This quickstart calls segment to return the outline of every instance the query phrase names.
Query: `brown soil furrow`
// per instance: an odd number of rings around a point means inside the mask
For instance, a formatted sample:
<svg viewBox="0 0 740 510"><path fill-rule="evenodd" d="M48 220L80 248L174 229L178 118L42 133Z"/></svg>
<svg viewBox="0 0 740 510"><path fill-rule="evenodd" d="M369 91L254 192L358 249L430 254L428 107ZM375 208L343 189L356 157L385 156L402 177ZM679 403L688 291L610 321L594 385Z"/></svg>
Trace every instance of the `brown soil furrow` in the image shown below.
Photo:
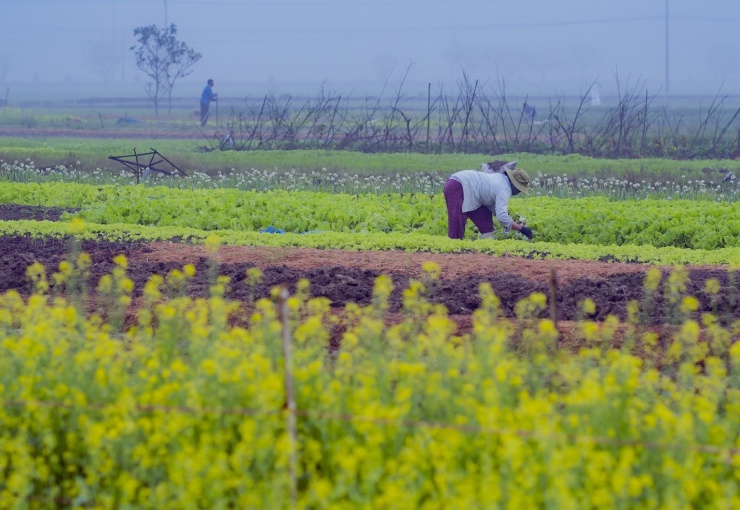
<svg viewBox="0 0 740 510"><path fill-rule="evenodd" d="M537 282L548 282L551 268L556 271L558 281L564 284L570 281L585 278L609 278L614 276L635 273L644 273L650 266L639 264L568 260L536 260L519 257L498 257L477 253L451 254L417 253L394 251L352 251L303 248L223 246L219 249L218 258L222 264L249 263L261 268L279 265L304 270L335 266L369 269L385 274L403 273L418 278L422 273L422 264L428 260L440 265L442 279L452 279L475 275L486 276L504 273L518 275ZM209 255L205 247L165 242L150 243L148 251L132 253L132 257L151 261L174 262L182 264L192 263Z"/></svg>
<svg viewBox="0 0 740 510"><path fill-rule="evenodd" d="M352 252L282 248L222 247L218 254L218 273L230 277L231 289L226 297L244 301L268 296L273 287L285 284L292 292L300 279L309 279L311 296L328 298L336 310L350 301L364 306L370 303L375 279L381 274L391 275L395 289L389 300L390 312L397 313L402 307L402 290L408 286L410 279L420 278L422 261L435 260L442 268L442 275L427 289L430 301L445 305L452 315L470 315L479 305L478 290L481 283L488 283L500 299L502 314L513 318L515 304L535 291L548 295L549 268L556 267L559 276L558 300L559 318L566 321L582 318L579 303L587 297L596 303L595 320L603 320L609 313L625 319L627 305L632 300L643 301L644 265L570 261L544 261L470 254L441 255L398 252ZM86 241L78 248L91 254L90 288L94 289L100 277L111 272L115 254L124 253L129 260L128 276L134 281L134 296L140 295L145 283L152 274L165 275L187 263L195 264L196 274L186 290L191 296L206 297L209 293L212 262L203 247L172 243L119 243ZM38 260L52 273L71 248L70 240L40 239L7 236L0 239L0 293L13 288L27 294L30 289L25 277L26 267ZM687 293L698 297L700 306L695 315L717 309L724 323L740 316L740 307L735 305L740 299L740 284L724 268L696 268L689 271ZM651 305L652 322L661 323L667 314L663 306L662 291L659 287ZM718 278L721 290L713 304L702 291L707 278ZM263 274L262 282L252 290L247 283L246 272L250 267L259 267ZM548 310L543 310L540 316L547 316Z"/></svg>

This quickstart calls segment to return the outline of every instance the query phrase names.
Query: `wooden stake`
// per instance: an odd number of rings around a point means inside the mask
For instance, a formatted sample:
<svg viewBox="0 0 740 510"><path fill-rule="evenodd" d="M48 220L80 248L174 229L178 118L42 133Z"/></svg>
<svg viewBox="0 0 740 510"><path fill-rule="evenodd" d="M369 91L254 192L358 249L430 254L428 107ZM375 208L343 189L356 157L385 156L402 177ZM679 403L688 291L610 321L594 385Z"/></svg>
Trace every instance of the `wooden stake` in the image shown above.
<svg viewBox="0 0 740 510"><path fill-rule="evenodd" d="M297 441L296 408L293 380L291 342L288 301L289 295L287 288L283 287L280 292L280 310L282 318L282 346L284 366L284 379L286 399L285 403L285 407L287 411L287 427L289 438L289 467L291 486L291 497L292 505L295 509L297 502Z"/></svg>
<svg viewBox="0 0 740 510"><path fill-rule="evenodd" d="M559 337L558 320L557 301L557 278L556 274L555 269L551 267L550 270L549 282L550 298L550 311L551 319L554 325Z"/></svg>

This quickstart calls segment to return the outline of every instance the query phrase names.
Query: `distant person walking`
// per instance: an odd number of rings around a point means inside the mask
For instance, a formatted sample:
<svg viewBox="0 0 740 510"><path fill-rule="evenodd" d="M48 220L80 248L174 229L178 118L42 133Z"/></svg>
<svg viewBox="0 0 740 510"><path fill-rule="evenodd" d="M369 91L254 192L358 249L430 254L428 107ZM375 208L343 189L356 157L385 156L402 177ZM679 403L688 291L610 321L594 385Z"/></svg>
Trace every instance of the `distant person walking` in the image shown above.
<svg viewBox="0 0 740 510"><path fill-rule="evenodd" d="M209 79L206 86L203 90L200 101L201 126L205 126L208 120L209 116L209 109L211 101L217 101L217 94L213 92L214 81L213 79Z"/></svg>

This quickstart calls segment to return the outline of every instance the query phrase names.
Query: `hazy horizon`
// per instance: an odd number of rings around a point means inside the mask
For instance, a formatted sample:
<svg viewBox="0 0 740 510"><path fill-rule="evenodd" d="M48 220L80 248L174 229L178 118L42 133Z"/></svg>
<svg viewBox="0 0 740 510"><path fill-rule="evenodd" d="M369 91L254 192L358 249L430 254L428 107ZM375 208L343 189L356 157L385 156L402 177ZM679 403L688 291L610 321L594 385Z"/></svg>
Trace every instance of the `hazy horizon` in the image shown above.
<svg viewBox="0 0 740 510"><path fill-rule="evenodd" d="M134 66L132 47L135 26L177 24L179 39L203 55L191 75L176 84L175 97L197 96L208 77L216 80L216 90L225 95L256 94L269 89L282 93L315 92L323 85L354 94L379 93L384 83L397 87L408 69L405 90L416 94L430 82L434 88L455 87L465 72L471 79L493 86L504 83L508 94L519 95L577 94L589 83L598 82L604 95L615 93L617 85L641 83L654 94L689 95L733 94L740 89L740 55L734 35L740 23L740 3L723 0L711 0L699 3L687 0L625 1L461 0L455 2L404 0L134 0L27 0L20 2L0 1L0 86L19 98L55 89L66 94L123 91L144 96L145 75ZM668 72L666 76L666 20L668 25Z"/></svg>

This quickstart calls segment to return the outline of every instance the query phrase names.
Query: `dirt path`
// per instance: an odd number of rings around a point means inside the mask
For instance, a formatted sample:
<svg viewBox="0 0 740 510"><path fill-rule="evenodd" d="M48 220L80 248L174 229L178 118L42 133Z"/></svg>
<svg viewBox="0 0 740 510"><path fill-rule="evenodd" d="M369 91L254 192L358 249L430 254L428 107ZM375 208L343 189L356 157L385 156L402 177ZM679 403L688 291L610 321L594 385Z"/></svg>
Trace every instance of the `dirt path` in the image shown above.
<svg viewBox="0 0 740 510"><path fill-rule="evenodd" d="M8 221L25 220L36 220L59 221L63 213L67 212L71 213L75 213L80 210L76 208L45 207L20 205L14 204L0 204L0 220Z"/></svg>

